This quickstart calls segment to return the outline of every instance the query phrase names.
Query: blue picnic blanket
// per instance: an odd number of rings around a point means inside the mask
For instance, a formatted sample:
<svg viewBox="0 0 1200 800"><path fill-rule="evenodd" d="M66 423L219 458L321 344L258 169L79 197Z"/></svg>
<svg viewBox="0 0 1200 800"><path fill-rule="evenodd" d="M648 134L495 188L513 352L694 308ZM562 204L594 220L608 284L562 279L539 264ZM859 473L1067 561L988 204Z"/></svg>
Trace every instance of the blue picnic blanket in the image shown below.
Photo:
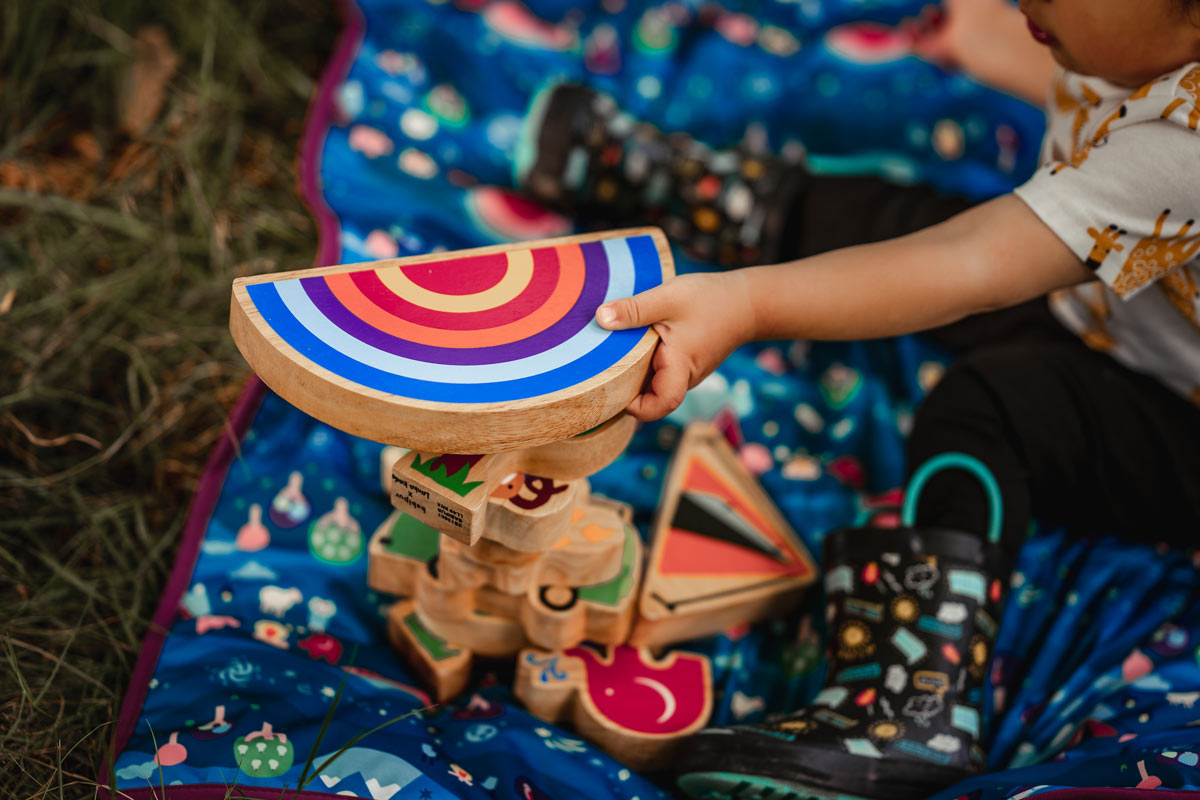
<svg viewBox="0 0 1200 800"><path fill-rule="evenodd" d="M981 198L1007 191L1034 170L1042 127L1039 111L910 56L902 20L920 11L922 0L810 0L626 2L361 0L311 123L320 143L312 177L319 178L324 263L352 262L569 232L570 221L524 201L510 189L522 119L532 96L550 80L574 79L608 90L632 115L724 147L749 136L780 152L802 147L814 171L870 173L928 183ZM281 787L379 800L436 797L645 798L669 795L670 783L633 773L573 733L528 716L510 694L504 664L480 673L475 688L448 708L420 712L430 701L386 642L384 611L392 599L365 589L365 541L391 510L379 476L380 447L315 421L259 387L236 452L213 466L220 490L211 508L200 509L198 557L180 565L183 591L140 707L115 762L116 783L125 792L170 785L274 789ZM998 641L986 706L993 772L938 795L994 800L1050 793L1059 787L1200 787L1200 732L1191 727L1200 695L1200 580L1189 554L1049 531L1032 538L1020 556ZM766 343L740 349L666 420L640 428L626 456L593 478L593 490L633 504L643 533L657 503L663 472L685 421L716 418L814 554L828 530L890 512L903 474L903 437L913 409L944 368L939 353L912 337L871 343ZM747 722L804 704L823 680L821 602L815 591L800 615L688 645L712 657L718 694L713 723ZM313 535L348 515L358 533L333 557ZM705 268L679 258L681 270Z"/></svg>

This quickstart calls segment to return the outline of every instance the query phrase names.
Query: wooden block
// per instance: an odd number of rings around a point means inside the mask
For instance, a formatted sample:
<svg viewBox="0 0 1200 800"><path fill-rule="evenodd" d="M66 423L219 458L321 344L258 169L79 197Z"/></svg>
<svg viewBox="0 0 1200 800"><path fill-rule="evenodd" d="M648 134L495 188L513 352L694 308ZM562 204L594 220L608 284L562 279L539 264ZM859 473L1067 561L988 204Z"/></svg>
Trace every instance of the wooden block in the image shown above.
<svg viewBox="0 0 1200 800"><path fill-rule="evenodd" d="M414 584L413 599L419 609L430 617L446 621L467 619L478 607L478 593L484 584L474 580L468 581L447 579L439 558L438 562L425 572L417 576Z"/></svg>
<svg viewBox="0 0 1200 800"><path fill-rule="evenodd" d="M390 496L391 492L392 476L393 471L396 464L408 451L406 449L388 445L382 448L380 452L380 477L382 489L385 495Z"/></svg>
<svg viewBox="0 0 1200 800"><path fill-rule="evenodd" d="M388 611L388 632L391 643L404 657L423 684L429 688L437 702L444 702L459 694L466 688L470 675L473 657L472 651L447 642L426 629L421 623L411 601L398 601Z"/></svg>
<svg viewBox="0 0 1200 800"><path fill-rule="evenodd" d="M368 562L367 583L371 589L399 596L409 596L414 595L417 577L428 572L429 564L438 558L440 535L430 527L397 510L390 514L374 533L368 545Z"/></svg>
<svg viewBox="0 0 1200 800"><path fill-rule="evenodd" d="M622 454L627 447L637 427L637 422L632 416L622 412L601 424L575 436L528 449L522 457L522 470L537 475L549 476L557 480L564 481L587 477L601 470Z"/></svg>
<svg viewBox="0 0 1200 800"><path fill-rule="evenodd" d="M717 633L731 626L788 611L817 574L809 552L756 480L748 473L721 434L707 423L694 423L686 429L666 477L640 597L638 615L629 643L636 645L663 645Z"/></svg>
<svg viewBox="0 0 1200 800"><path fill-rule="evenodd" d="M538 647L555 650L574 646L585 640L606 644L617 644L626 641L632 626L643 562L641 540L633 526L627 523L623 527L623 545L620 572L607 581L587 586L573 587L560 584L532 584L523 595L509 594L475 580L446 585L439 568L437 578L428 577L428 573L419 574L414 581L417 611L434 626L462 622L471 609L516 622L522 631L522 637ZM462 628L430 627L441 635L469 644L477 651L483 652L474 639L467 638Z"/></svg>
<svg viewBox="0 0 1200 800"><path fill-rule="evenodd" d="M557 653L526 649L519 655L514 691L533 714L549 722L572 722L579 733L634 770L655 770L669 767L676 748L683 738L703 729L711 713L713 699L712 672L709 660L705 656L675 651L656 661L646 649L619 645L606 652L586 645Z"/></svg>
<svg viewBox="0 0 1200 800"><path fill-rule="evenodd" d="M633 621L643 565L641 538L630 523L624 526L625 540L620 573L610 580L601 583L575 588L560 584L532 586L517 610L528 639L537 646L551 650L568 648L586 640L604 644L617 644L627 641ZM501 607L492 605L495 594L482 589L477 596L477 607L502 611Z"/></svg>
<svg viewBox="0 0 1200 800"><path fill-rule="evenodd" d="M640 392L658 337L652 329L611 332L597 326L593 314L606 297L623 297L657 286L675 274L670 249L660 229L637 228L374 262L239 278L233 283L230 326L234 340L253 369L273 390L306 413L354 435L428 453L496 453L553 443L588 431L619 413Z"/></svg>
<svg viewBox="0 0 1200 800"><path fill-rule="evenodd" d="M489 614L482 611L476 611L462 619L443 619L434 617L427 613L418 603L413 603L417 617L427 630L449 642L462 642L476 654L489 657L502 658L514 655L529 644L520 623L514 619Z"/></svg>
<svg viewBox="0 0 1200 800"><path fill-rule="evenodd" d="M467 546L450 537L442 537L439 573L454 587L489 585L509 594L523 594L535 585L562 584L570 586L586 586L607 581L617 575L621 568L624 549L624 530L633 513L626 504L615 504L601 497L574 508L569 522L540 553L523 553L485 539L473 546Z"/></svg>
<svg viewBox="0 0 1200 800"><path fill-rule="evenodd" d="M547 538L575 504L586 499L586 484L577 482L610 463L626 448L637 423L624 412L592 430L566 440L541 447L512 452L472 455L411 453L400 459L393 470L392 505L466 544L475 544L486 530L493 530L492 537L513 548L534 551L545 549ZM484 521L487 513L509 511L496 520Z"/></svg>
<svg viewBox="0 0 1200 800"><path fill-rule="evenodd" d="M557 545L567 536L582 508L586 507L590 492L588 481L583 478L563 483L529 474L517 473L489 498L482 537L498 543L512 550L534 553L543 552Z"/></svg>

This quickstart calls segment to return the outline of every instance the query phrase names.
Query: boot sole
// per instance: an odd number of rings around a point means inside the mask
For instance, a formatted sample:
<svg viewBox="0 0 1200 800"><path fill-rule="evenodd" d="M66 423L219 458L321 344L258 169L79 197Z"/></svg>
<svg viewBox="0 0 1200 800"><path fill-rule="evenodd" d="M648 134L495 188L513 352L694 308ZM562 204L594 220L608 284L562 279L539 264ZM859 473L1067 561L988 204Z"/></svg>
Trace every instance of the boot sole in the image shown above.
<svg viewBox="0 0 1200 800"><path fill-rule="evenodd" d="M860 798L864 800L920 800L976 773L970 770L923 763L893 757L876 759L851 755L839 750L779 740L769 735L718 735L702 733L692 739L692 745L677 768L680 786L690 793L689 785L711 791L720 785L730 790L745 781L742 795L732 794L728 797L780 800L791 790L799 798ZM756 785L758 794L745 794ZM783 795L763 793L771 788ZM710 796L717 799L726 796L718 793Z"/></svg>
<svg viewBox="0 0 1200 800"><path fill-rule="evenodd" d="M681 776L678 781L679 788L697 800L871 800L862 796L830 791L816 787L758 776L750 776L733 773L711 772L701 772Z"/></svg>

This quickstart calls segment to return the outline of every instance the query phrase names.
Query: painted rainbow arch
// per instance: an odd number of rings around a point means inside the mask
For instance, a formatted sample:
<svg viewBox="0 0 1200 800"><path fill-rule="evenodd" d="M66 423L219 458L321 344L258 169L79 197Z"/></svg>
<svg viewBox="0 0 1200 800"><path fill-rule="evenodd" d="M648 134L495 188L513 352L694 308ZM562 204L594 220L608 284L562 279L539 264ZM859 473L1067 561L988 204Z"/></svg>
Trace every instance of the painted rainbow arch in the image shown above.
<svg viewBox="0 0 1200 800"><path fill-rule="evenodd" d="M484 404L520 403L571 391L653 344L645 329L611 332L596 325L593 312L603 302L648 290L674 273L661 233L647 228L620 235L599 234L422 257L242 279L234 283L233 314L244 313L251 327L277 351L290 353L293 362L321 377L333 376L340 389L368 397L387 398L401 405L450 404L465 412ZM234 336L253 368L278 390L253 356L263 348L245 346L246 327L234 321ZM311 414L303 401L287 398Z"/></svg>

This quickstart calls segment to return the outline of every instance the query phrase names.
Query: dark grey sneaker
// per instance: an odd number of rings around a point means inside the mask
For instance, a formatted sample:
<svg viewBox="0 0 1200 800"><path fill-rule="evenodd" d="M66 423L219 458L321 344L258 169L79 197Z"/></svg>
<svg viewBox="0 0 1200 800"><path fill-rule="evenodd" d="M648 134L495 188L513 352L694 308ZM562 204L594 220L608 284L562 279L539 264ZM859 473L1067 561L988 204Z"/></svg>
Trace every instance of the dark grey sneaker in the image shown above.
<svg viewBox="0 0 1200 800"><path fill-rule="evenodd" d="M716 151L686 134L667 134L622 112L610 98L582 85L558 84L540 92L530 108L516 162L516 184L539 201L595 229L651 224L661 226L672 240L697 259L731 267L778 261L788 252L787 222L802 193L807 174L802 166L787 163L767 153L753 153L745 149Z"/></svg>

